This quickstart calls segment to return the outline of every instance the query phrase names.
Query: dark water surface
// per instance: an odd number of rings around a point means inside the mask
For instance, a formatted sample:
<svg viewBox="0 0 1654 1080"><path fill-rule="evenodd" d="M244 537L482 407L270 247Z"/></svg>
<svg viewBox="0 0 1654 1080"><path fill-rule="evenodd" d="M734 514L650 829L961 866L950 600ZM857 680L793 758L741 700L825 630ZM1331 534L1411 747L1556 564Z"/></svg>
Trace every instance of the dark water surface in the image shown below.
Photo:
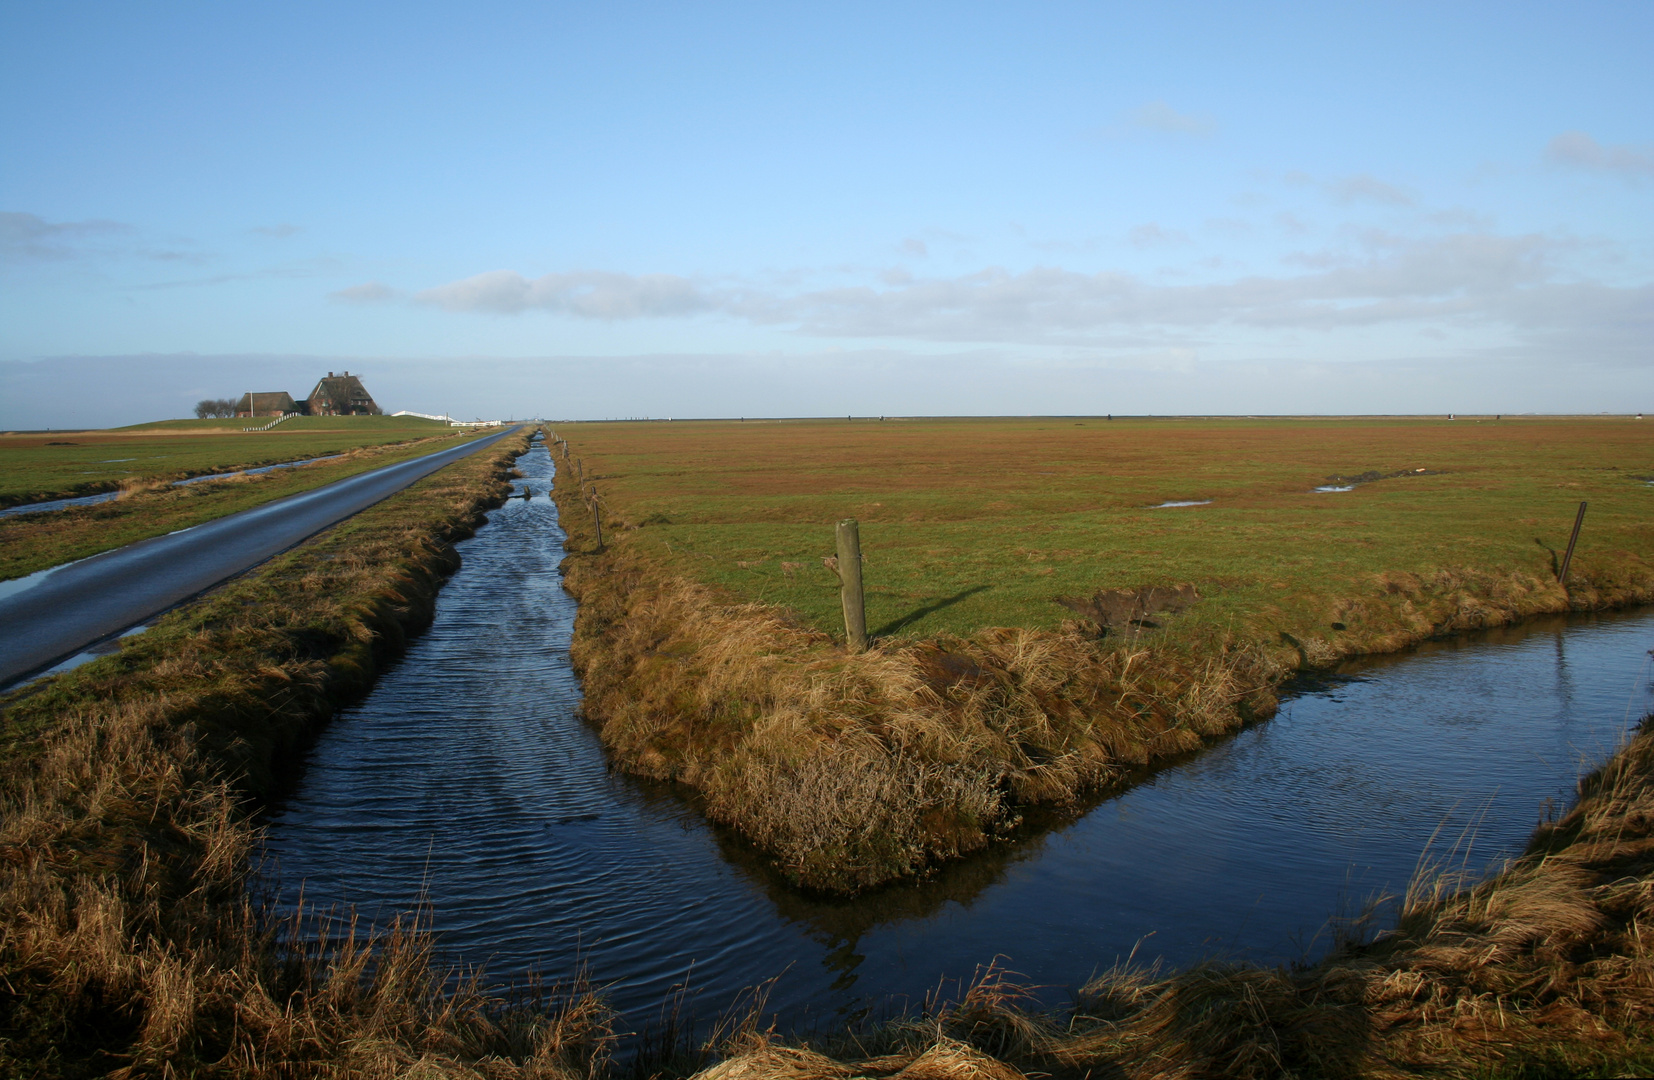
<svg viewBox="0 0 1654 1080"><path fill-rule="evenodd" d="M707 826L675 790L609 773L595 735L575 716L580 692L566 659L575 606L558 582L562 535L549 497L552 462L540 444L518 462L533 498L510 500L462 550L464 565L441 593L436 622L364 702L326 729L294 794L272 814L268 839L285 902L350 903L379 920L428 896L446 954L511 980L536 967L546 978L566 977L582 960L633 1024L647 1023L674 986L689 979L703 1013L717 1013L745 988L779 974L770 1002L786 1022L833 1017L894 994L912 1000L1000 955L1057 1000L1126 953L1178 965L1211 956L1279 963L1324 947L1327 919L1373 895L1403 891L1433 833L1442 856L1474 826L1473 868L1518 851L1549 802L1566 806L1579 773L1608 755L1628 726L1652 707L1647 667L1654 613L1554 620L1440 645L1302 685L1278 716L1069 819L1032 823L1023 839L949 867L931 879L846 903L790 891L741 846Z"/></svg>

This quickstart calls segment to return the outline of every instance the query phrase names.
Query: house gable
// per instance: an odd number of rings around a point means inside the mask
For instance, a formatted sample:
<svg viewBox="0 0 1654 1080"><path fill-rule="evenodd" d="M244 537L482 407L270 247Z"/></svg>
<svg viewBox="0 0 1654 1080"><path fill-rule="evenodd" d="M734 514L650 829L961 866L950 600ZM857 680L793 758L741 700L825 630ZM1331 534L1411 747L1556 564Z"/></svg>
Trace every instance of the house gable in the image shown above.
<svg viewBox="0 0 1654 1080"><path fill-rule="evenodd" d="M275 417L298 411L299 407L287 392L251 392L243 395L236 405L236 416L243 417L269 416Z"/></svg>
<svg viewBox="0 0 1654 1080"><path fill-rule="evenodd" d="M309 414L319 416L381 415L382 411L366 390L358 376L353 376L346 372L330 373L318 382L306 402Z"/></svg>

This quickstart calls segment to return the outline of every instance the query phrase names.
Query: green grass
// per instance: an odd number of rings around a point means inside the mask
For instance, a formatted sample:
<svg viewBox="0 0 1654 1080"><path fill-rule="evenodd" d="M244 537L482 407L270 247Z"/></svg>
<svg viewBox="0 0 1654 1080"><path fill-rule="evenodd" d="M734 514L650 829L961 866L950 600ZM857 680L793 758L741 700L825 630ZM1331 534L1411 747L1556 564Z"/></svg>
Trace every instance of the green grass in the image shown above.
<svg viewBox="0 0 1654 1080"><path fill-rule="evenodd" d="M428 431L445 429L448 425L419 417L382 415L345 417L301 416L289 418L272 431L312 431L335 430L364 431ZM271 418L261 417L253 421L247 418L177 419L149 422L109 430L116 432L177 431L211 431L240 432L247 428L269 423Z"/></svg>
<svg viewBox="0 0 1654 1080"><path fill-rule="evenodd" d="M433 424L423 428L403 428L377 423L341 429L334 420L334 428L295 433L297 437L286 444L255 443L261 436L170 437L158 447L163 451L154 472L127 481L137 485L117 500L54 511L0 517L0 580L6 580L201 523L451 445L476 435ZM252 466L258 461L283 461L342 452L341 458L302 467L175 487L170 484L181 458L195 465L186 475ZM24 457L23 449L0 447L0 461L11 450ZM351 418L350 425L360 420L378 421L386 418Z"/></svg>
<svg viewBox="0 0 1654 1080"><path fill-rule="evenodd" d="M306 417L289 420L266 432L243 431L266 420L173 420L109 430L32 433L0 433L0 507L109 490L134 481L167 480L276 463L433 436L453 430L440 423L416 418L370 417Z"/></svg>
<svg viewBox="0 0 1654 1080"><path fill-rule="evenodd" d="M969 635L989 625L1053 628L1073 614L1054 601L1116 587L1193 582L1206 598L1188 618L1221 625L1254 618L1331 631L1333 600L1368 591L1375 575L1396 572L1429 575L1444 567L1546 575L1566 542L1579 501L1591 502L1574 567L1585 574L1654 554L1654 425L1625 419L1100 420L1071 419L562 425L617 524L641 525L634 538L696 578L795 613L806 625L840 630L837 580L820 562L833 551L833 522L846 516L860 519L871 632L900 636ZM1417 469L1427 473L1379 480L1339 494L1311 491L1332 476ZM1161 501L1211 499L1210 506L1150 509Z"/></svg>

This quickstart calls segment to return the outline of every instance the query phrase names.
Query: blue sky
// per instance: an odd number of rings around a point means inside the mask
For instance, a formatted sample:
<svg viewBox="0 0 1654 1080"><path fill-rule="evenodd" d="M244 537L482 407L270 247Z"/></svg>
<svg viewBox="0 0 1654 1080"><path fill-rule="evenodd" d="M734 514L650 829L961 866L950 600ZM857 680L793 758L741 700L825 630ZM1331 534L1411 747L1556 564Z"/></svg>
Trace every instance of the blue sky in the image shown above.
<svg viewBox="0 0 1654 1080"><path fill-rule="evenodd" d="M1147 412L1621 411L1654 406L1654 4L734 5L64 4L0 8L0 426L120 423L185 412L197 397L308 385L322 368L355 370L389 407L559 416Z"/></svg>

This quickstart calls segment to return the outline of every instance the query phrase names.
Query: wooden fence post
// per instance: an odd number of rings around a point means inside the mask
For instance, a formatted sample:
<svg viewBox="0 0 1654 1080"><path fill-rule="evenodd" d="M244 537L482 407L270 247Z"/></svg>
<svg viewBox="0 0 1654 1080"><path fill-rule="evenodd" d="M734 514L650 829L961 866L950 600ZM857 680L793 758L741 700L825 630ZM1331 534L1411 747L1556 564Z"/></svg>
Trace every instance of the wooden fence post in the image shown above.
<svg viewBox="0 0 1654 1080"><path fill-rule="evenodd" d="M1557 575L1557 580L1565 586L1570 565L1588 503L1583 500L1579 505L1574 525L1566 551Z"/></svg>
<svg viewBox="0 0 1654 1080"><path fill-rule="evenodd" d="M848 644L851 651L863 651L867 645L861 554L859 544L859 530L857 521L852 518L838 521L836 530L837 567L841 583L841 598Z"/></svg>

